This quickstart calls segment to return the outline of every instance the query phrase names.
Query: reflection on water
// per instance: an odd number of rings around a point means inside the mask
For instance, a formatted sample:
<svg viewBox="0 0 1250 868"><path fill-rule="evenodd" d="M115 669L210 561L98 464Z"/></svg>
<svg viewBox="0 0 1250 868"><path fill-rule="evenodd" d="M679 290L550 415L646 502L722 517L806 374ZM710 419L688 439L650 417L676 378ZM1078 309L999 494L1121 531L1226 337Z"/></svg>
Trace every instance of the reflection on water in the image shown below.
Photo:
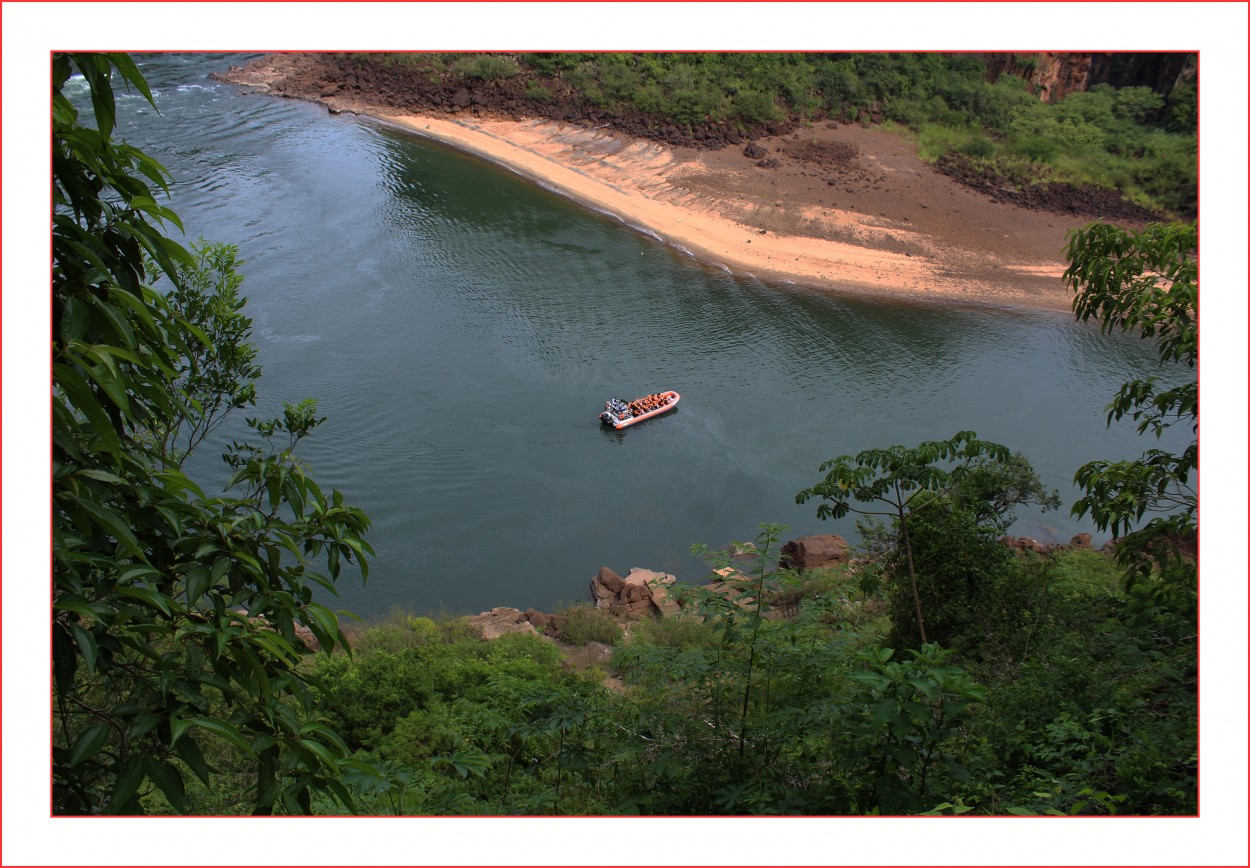
<svg viewBox="0 0 1250 868"><path fill-rule="evenodd" d="M477 611L496 605L547 607L582 596L599 566L661 568L693 582L705 574L688 547L752 537L760 521L784 521L795 533L855 533L852 521L821 523L793 494L816 481L822 460L871 447L943 438L966 428L1025 453L1070 503L1072 473L1085 460L1133 456L1146 447L1128 426L1105 427L1104 408L1119 383L1151 363L1151 347L1132 338L1106 337L1059 314L844 298L732 276L500 169L367 121L297 102L243 95L206 77L239 59L156 56L145 61L162 113L130 113L120 125L126 139L164 161L177 178L173 202L190 234L240 244L261 364L263 412L275 412L281 401L316 396L329 422L301 447L322 485L340 487L373 518L377 557L367 589L344 580L342 605L367 615L391 609ZM672 389L683 393L679 410L622 431L606 430L596 419L605 398ZM1018 532L1063 539L1091 527L1064 514L1024 513ZM201 449L195 472L218 479L217 449ZM221 439L242 434L239 418Z"/></svg>

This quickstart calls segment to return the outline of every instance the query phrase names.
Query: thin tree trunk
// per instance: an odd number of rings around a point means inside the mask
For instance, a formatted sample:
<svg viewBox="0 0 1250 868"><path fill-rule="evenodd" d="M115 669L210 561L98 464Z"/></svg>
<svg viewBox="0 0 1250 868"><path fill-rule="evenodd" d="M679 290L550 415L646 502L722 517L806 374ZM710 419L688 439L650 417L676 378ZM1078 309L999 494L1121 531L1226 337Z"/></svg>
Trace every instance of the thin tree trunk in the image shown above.
<svg viewBox="0 0 1250 868"><path fill-rule="evenodd" d="M927 643L917 579L908 530L908 526L905 515L900 507L900 521L907 560L917 626L922 644Z"/></svg>

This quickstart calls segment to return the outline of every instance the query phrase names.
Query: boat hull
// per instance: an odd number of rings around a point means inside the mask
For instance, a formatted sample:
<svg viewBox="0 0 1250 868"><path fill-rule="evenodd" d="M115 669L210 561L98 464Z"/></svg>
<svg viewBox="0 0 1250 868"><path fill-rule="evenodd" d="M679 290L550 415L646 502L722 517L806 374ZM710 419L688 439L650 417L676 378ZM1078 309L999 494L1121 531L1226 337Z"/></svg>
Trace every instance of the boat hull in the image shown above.
<svg viewBox="0 0 1250 868"><path fill-rule="evenodd" d="M642 421L667 413L676 407L680 399L680 394L674 391L666 391L658 394L668 399L668 403L663 406L642 414L633 416L628 419L617 421L600 415L600 420L604 424L619 430L623 429Z"/></svg>

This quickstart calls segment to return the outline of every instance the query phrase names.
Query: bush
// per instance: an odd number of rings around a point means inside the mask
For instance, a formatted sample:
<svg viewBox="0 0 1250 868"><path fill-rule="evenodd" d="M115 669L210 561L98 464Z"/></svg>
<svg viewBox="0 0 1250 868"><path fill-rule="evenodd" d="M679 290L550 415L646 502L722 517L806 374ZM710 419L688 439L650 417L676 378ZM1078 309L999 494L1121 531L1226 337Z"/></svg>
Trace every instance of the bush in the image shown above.
<svg viewBox="0 0 1250 868"><path fill-rule="evenodd" d="M1038 135L1030 135L1017 138L1014 143L1016 150L1033 162L1048 162L1057 154L1059 147L1054 140Z"/></svg>
<svg viewBox="0 0 1250 868"><path fill-rule="evenodd" d="M477 55L459 60L452 67L453 72L465 78L483 81L493 81L514 76L520 72L520 68L516 62L510 58L497 55Z"/></svg>
<svg viewBox="0 0 1250 868"><path fill-rule="evenodd" d="M617 620L607 612L582 605L577 605L558 615L557 623L561 639L571 644L584 645L594 641L609 645L615 645L621 639L621 631Z"/></svg>
<svg viewBox="0 0 1250 868"><path fill-rule="evenodd" d="M964 145L958 148L958 152L967 156L978 158L988 158L993 156L996 150L992 142L981 136L977 136Z"/></svg>
<svg viewBox="0 0 1250 868"><path fill-rule="evenodd" d="M699 617L684 614L673 617L646 619L638 623L633 635L633 643L661 647L687 649L704 648L714 648L719 640L716 632Z"/></svg>

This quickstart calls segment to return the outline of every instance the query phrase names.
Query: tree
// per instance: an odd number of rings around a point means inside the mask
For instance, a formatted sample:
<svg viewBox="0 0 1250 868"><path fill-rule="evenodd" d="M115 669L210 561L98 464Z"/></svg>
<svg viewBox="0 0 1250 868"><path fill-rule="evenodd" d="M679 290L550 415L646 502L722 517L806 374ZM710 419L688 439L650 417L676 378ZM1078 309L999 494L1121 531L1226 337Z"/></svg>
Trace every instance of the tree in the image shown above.
<svg viewBox="0 0 1250 868"><path fill-rule="evenodd" d="M177 370L175 392L186 397L184 408L174 417L161 420L162 425L154 434L167 460L179 468L193 449L224 422L231 411L256 404L256 383L262 371L255 362L256 348L249 340L253 320L242 312L247 300L238 293L244 277L237 271L242 265L235 245L199 240L191 245L191 262L178 264L177 278L166 295L175 313L200 329L199 340L187 342Z"/></svg>
<svg viewBox="0 0 1250 868"><path fill-rule="evenodd" d="M1090 515L1099 529L1120 537L1116 557L1131 577L1150 574L1155 565L1182 585L1197 575L1190 555L1196 555L1197 499L1189 480L1198 468L1197 442L1198 408L1196 372L1198 349L1197 224L1152 224L1139 231L1095 222L1072 233L1065 252L1070 264L1063 279L1076 293L1072 306L1078 321L1099 320L1102 332L1137 330L1142 339L1155 339L1160 363L1182 371L1184 381L1166 389L1155 375L1124 382L1108 407L1107 424L1131 416L1139 433L1159 436L1176 423L1190 427L1195 438L1178 454L1150 448L1137 461L1092 461L1079 468L1074 479L1085 493L1071 508L1076 516Z"/></svg>
<svg viewBox="0 0 1250 868"><path fill-rule="evenodd" d="M800 505L815 497L827 501L817 506L817 515L822 519L843 517L849 512L867 516L892 516L896 521L908 574L918 635L922 644L928 643L909 524L911 514L929 508L956 494L964 500L980 498L979 509L986 518L1009 514L1011 505L1041 497L1045 507L1056 495L1047 496L1026 462L1002 445L978 439L974 431L962 431L945 441L927 441L912 449L896 445L885 449L868 449L854 456L843 455L820 465L825 479L795 496ZM885 508L870 509L851 506L852 499L864 504L879 504Z"/></svg>
<svg viewBox="0 0 1250 868"><path fill-rule="evenodd" d="M282 418L251 422L264 445L237 444L232 450L234 496L210 497L168 457L160 432L205 412L204 391L192 381L212 349L205 319L178 302L196 258L164 233L166 225L182 229L176 213L156 202L153 187L167 190L167 171L135 148L112 141L115 81L154 101L144 78L126 54L57 55L53 58L53 592L52 599L54 812L62 814L141 813L152 799L184 811L188 773L208 785L213 772L200 745L205 737L220 739L249 756L256 779L250 799L254 812L311 812L314 796L352 804L337 765L346 748L330 728L307 713L307 692L299 664L307 649L296 637L296 624L309 628L325 651L343 641L335 613L313 599L314 584L333 592L342 559L366 567L368 518L336 492L323 493L292 450L319 422L312 401L288 406ZM62 89L75 68L89 85L96 126L86 127ZM168 297L150 286L160 274L177 287ZM229 405L240 404L246 377L223 396ZM316 571L324 557L328 576Z"/></svg>

